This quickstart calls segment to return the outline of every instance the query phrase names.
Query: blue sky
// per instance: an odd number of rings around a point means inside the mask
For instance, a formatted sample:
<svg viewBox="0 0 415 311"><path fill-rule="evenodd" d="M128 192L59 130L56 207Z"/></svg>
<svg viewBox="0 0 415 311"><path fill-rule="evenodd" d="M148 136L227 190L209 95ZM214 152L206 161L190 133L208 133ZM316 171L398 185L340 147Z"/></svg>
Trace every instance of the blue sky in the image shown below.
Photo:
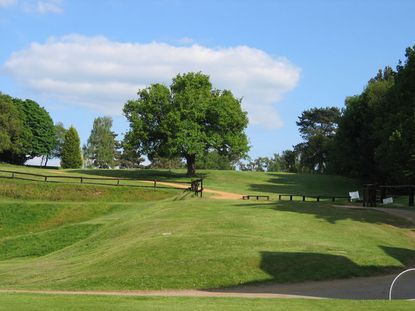
<svg viewBox="0 0 415 311"><path fill-rule="evenodd" d="M168 83L176 73L201 70L211 75L215 88L230 88L238 97L243 97L243 105L248 112L251 123L247 131L252 146L251 157L268 156L291 147L300 141L295 122L303 110L317 106L343 106L345 97L361 92L369 78L375 75L378 69L387 65L396 66L399 59L404 59L405 48L415 44L415 28L413 24L414 1L369 1L259 1L210 1L158 0L152 1L102 0L98 1L56 0L0 0L0 91L17 97L34 99L48 110L55 122L59 121L77 128L84 143L87 139L95 116L110 115L114 120L114 131L124 133L129 128L121 112L126 99L134 98L138 89L155 82Z"/></svg>

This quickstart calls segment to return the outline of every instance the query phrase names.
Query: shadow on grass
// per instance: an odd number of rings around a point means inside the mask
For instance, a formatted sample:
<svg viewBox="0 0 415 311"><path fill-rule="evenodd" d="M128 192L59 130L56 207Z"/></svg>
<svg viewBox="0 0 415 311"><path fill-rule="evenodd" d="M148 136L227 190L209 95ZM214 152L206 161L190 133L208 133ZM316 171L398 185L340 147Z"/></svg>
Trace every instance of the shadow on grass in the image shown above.
<svg viewBox="0 0 415 311"><path fill-rule="evenodd" d="M400 265L387 266L365 265L358 265L345 256L332 254L310 253L265 252L261 252L261 263L260 268L270 276L272 282L284 283L291 282L301 282L314 280L314 281L376 275L394 272L400 269L413 259L415 258L415 250L385 246L379 246L387 255L399 261Z"/></svg>
<svg viewBox="0 0 415 311"><path fill-rule="evenodd" d="M130 169L126 170L120 169L115 170L109 169L82 169L78 170L72 170L71 172L89 175L101 176L117 178L125 178L147 180L170 181L179 180L185 179L187 182L189 179L184 172L180 173L166 170L140 169ZM205 174L198 174L196 178L206 178Z"/></svg>
<svg viewBox="0 0 415 311"><path fill-rule="evenodd" d="M283 252L271 252L267 251L261 252L261 261L260 268L270 276L269 280L250 282L237 286L205 290L210 292L267 293L332 298L355 299L386 299L388 289L393 278L389 276L370 280L350 279L354 277L376 276L382 274L399 273L415 256L415 250L385 246L378 246L389 256L397 260L401 264L387 266L365 265L358 265L345 256L332 254L297 252L293 253ZM401 285L398 293L400 298L413 298L413 277ZM350 278L349 280L335 283L328 282L314 283L287 284L311 281L325 281Z"/></svg>
<svg viewBox="0 0 415 311"><path fill-rule="evenodd" d="M249 186L251 191L256 192L260 192L282 194L289 194L315 196L317 195L338 196L346 196L349 191L353 191L359 189L361 185L357 181L338 176L311 174L274 173L266 173L270 177L266 183L256 184L252 184Z"/></svg>
<svg viewBox="0 0 415 311"><path fill-rule="evenodd" d="M241 203L234 205L239 207L266 208L281 212L287 212L312 215L319 219L321 219L333 224L339 221L349 219L355 221L378 224L386 224L401 228L414 228L414 225L409 221L399 217L391 215L381 211L355 208L350 208L338 206L333 206L332 203L319 203L295 201L292 202L288 201L278 201L278 203L274 202L270 203Z"/></svg>

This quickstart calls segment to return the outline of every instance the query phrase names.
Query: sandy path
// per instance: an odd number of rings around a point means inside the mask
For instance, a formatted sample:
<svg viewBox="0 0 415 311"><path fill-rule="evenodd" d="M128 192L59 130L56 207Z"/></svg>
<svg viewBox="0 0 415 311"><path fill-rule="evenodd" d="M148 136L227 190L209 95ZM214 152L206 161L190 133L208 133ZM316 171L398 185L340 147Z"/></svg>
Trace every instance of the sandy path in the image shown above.
<svg viewBox="0 0 415 311"><path fill-rule="evenodd" d="M204 188L203 192L214 194L209 198L220 199L238 200L242 199L242 195L240 194L221 191ZM168 186L176 188L185 189L189 188L188 184L177 183L167 182L157 181L157 184ZM153 183L153 181L144 181L149 183Z"/></svg>

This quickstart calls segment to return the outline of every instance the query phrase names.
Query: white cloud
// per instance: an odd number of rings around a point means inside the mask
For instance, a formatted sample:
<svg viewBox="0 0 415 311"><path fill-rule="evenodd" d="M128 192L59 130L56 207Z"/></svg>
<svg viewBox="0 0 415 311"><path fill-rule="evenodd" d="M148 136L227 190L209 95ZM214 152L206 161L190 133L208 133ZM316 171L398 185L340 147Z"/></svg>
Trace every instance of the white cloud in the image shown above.
<svg viewBox="0 0 415 311"><path fill-rule="evenodd" d="M155 42L146 44L113 42L103 37L88 37L77 35L71 35L58 38L50 38L45 44L33 43L26 49L13 53L5 64L5 69L25 86L50 98L67 103L87 107L101 113L114 115L121 114L123 105L127 99L134 98L137 90L152 83L161 82L168 85L176 74L192 71L200 71L210 75L214 87L221 89L230 89L238 97L243 97L243 108L248 111L251 124L259 124L269 128L277 128L282 126L282 122L274 107L275 103L281 100L284 94L294 89L299 81L300 69L284 58L275 58L261 50L245 46L212 49L200 45L184 46L173 46L168 44Z"/></svg>
<svg viewBox="0 0 415 311"><path fill-rule="evenodd" d="M51 1L38 1L35 8L36 12L38 12L42 14L51 13L56 13L54 14L62 13L62 5L61 1L57 0L53 0Z"/></svg>
<svg viewBox="0 0 415 311"><path fill-rule="evenodd" d="M20 0L0 0L0 8L4 8L9 7L16 6L25 12L30 13L47 14L49 13L58 14L63 12L62 3L63 5L63 0L48 0L40 1L28 0L24 1Z"/></svg>
<svg viewBox="0 0 415 311"><path fill-rule="evenodd" d="M0 0L0 7L7 7L15 5L17 2L17 0Z"/></svg>

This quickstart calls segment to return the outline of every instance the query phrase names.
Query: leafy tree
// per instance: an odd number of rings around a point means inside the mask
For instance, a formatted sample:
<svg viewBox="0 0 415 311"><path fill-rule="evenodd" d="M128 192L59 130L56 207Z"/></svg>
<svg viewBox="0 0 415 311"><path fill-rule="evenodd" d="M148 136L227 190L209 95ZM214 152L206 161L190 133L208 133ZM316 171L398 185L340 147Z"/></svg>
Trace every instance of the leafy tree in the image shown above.
<svg viewBox="0 0 415 311"><path fill-rule="evenodd" d="M48 160L51 159L56 158L60 158L61 156L62 148L64 141L65 135L67 131L62 122L58 122L58 123L54 125L55 129L55 141L53 149L52 149L48 155L42 157L42 162L44 166L47 166Z"/></svg>
<svg viewBox="0 0 415 311"><path fill-rule="evenodd" d="M7 120L8 125L6 127L15 129L13 136L14 142L8 149L4 148L0 156L3 161L15 164L24 164L28 159L49 154L52 149L55 142L55 135L53 122L48 112L32 100L28 99L24 100L8 97L7 102L8 110L14 117ZM14 109L10 104L10 99L13 101ZM3 101L8 96L1 96ZM21 121L15 122L16 117ZM7 136L3 135L4 139Z"/></svg>
<svg viewBox="0 0 415 311"><path fill-rule="evenodd" d="M235 166L235 165L227 156L219 154L217 151L213 150L214 151L207 152L200 157L199 158L196 162L196 166L200 169L204 169L225 170L233 170Z"/></svg>
<svg viewBox="0 0 415 311"><path fill-rule="evenodd" d="M13 102L13 98L7 95L0 93L0 155L0 159L4 157L1 156L4 152L17 152L22 147L20 143L21 137L23 130L23 123L21 120L19 112L16 106Z"/></svg>
<svg viewBox="0 0 415 311"><path fill-rule="evenodd" d="M186 160L187 176L194 176L196 159L211 150L216 150L218 154L226 156L234 162L246 154L249 148L247 138L244 131L248 123L246 113L242 111L240 103L229 90L219 90L213 89L208 76L201 73L189 73L181 75L177 75L173 80L169 88L161 84L154 84L149 87L138 92L139 99L128 101L124 107L124 113L130 123L130 130L126 137L130 145L134 145L140 154L146 154L151 161L155 156L172 158L181 157Z"/></svg>
<svg viewBox="0 0 415 311"><path fill-rule="evenodd" d="M117 152L117 148L118 146L115 138L117 135L111 130L112 126L112 119L109 117L99 117L94 119L93 127L92 129L86 145L84 155L86 159L92 162L93 166L100 168L105 168L114 167L116 162Z"/></svg>
<svg viewBox="0 0 415 311"><path fill-rule="evenodd" d="M150 168L159 169L176 169L183 168L184 164L181 159L177 157L175 158L168 158L156 156L152 159L151 165L150 163Z"/></svg>
<svg viewBox="0 0 415 311"><path fill-rule="evenodd" d="M289 172L293 173L298 172L298 170L297 165L298 167L297 159L297 155L295 151L293 150L284 150L279 158L280 158L280 167L281 171Z"/></svg>
<svg viewBox="0 0 415 311"><path fill-rule="evenodd" d="M61 168L78 168L82 167L82 158L80 144L80 139L78 133L72 125L68 130L65 135L64 142L62 147L61 156Z"/></svg>
<svg viewBox="0 0 415 311"><path fill-rule="evenodd" d="M325 172L328 160L328 155L333 138L336 132L338 123L340 116L340 110L335 107L330 107L326 108L314 108L304 111L297 122L296 122L304 142L297 145L294 150L300 154L301 166L311 171L317 171L321 173Z"/></svg>
<svg viewBox="0 0 415 311"><path fill-rule="evenodd" d="M122 168L136 168L140 167L140 164L145 161L144 160L137 151L136 149L132 148L127 144L123 143L122 142L120 146L122 149L122 151L117 153L118 158L117 161L119 163L119 167Z"/></svg>

